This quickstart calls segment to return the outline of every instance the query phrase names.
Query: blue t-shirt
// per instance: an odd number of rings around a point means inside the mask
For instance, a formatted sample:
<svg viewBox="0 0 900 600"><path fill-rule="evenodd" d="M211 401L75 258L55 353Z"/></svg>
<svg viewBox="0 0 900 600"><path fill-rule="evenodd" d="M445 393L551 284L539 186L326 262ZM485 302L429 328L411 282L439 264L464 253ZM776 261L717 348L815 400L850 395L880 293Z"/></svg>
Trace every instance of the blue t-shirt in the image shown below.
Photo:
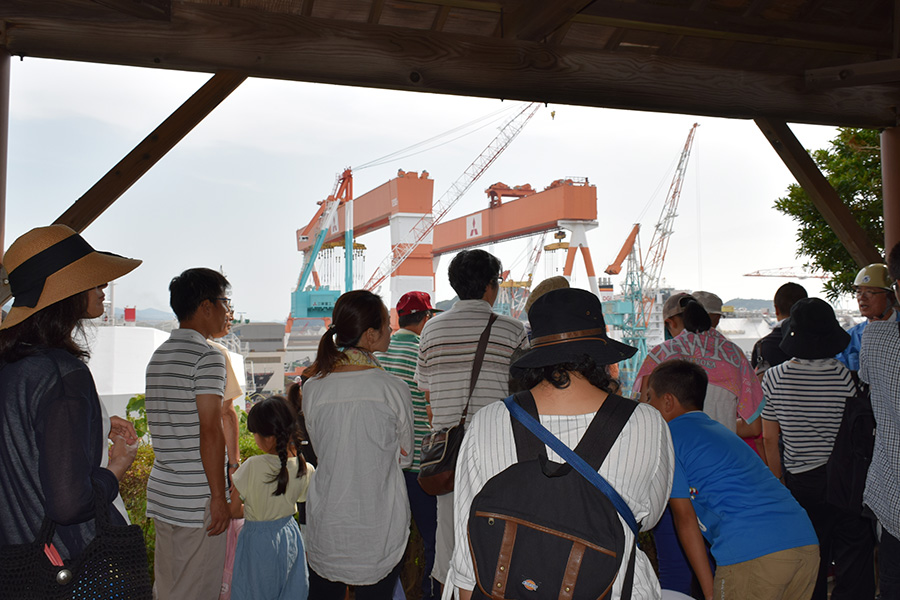
<svg viewBox="0 0 900 600"><path fill-rule="evenodd" d="M779 551L818 543L815 532L805 511L754 452L741 438L699 410L679 416L669 422L675 454L675 463L672 498L691 498L703 535L712 546L711 551L718 565L729 565L750 560Z"/></svg>

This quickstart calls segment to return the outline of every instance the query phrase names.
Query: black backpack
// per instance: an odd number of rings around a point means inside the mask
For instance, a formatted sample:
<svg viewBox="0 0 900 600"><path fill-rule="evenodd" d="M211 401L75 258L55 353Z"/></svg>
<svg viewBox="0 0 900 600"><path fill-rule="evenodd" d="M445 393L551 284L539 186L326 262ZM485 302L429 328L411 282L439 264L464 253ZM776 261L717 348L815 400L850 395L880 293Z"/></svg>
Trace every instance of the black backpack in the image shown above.
<svg viewBox="0 0 900 600"><path fill-rule="evenodd" d="M625 533L614 503L592 483L569 465L549 462L543 442L511 415L518 461L490 479L473 499L468 520L468 538L477 582L472 599L600 599L609 597L625 552ZM595 416L575 451L595 471L599 468L636 406L634 401L610 394ZM621 599L631 599L636 545L632 547ZM533 397L528 391L515 394L515 401L535 419L539 419Z"/></svg>
<svg viewBox="0 0 900 600"><path fill-rule="evenodd" d="M865 487L868 469L871 462L874 449L876 423L870 398L868 385L860 381L854 372L853 377L856 384L856 394L846 399L842 419L831 454L826 465L827 483L826 500L833 505L856 514L861 514L863 510L863 494Z"/></svg>

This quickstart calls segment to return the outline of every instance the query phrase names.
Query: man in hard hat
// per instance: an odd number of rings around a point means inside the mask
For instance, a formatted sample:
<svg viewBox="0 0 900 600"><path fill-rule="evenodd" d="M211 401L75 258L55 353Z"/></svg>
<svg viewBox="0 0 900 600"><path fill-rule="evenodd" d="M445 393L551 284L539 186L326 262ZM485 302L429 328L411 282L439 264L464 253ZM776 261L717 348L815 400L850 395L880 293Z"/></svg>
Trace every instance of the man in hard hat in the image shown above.
<svg viewBox="0 0 900 600"><path fill-rule="evenodd" d="M895 321L900 319L900 314L895 309L897 302L892 289L893 282L889 275L887 265L882 263L873 263L860 270L854 281L854 288L861 315L867 319L849 330L851 341L845 350L835 357L852 371L859 371L859 353L863 331L869 321Z"/></svg>
<svg viewBox="0 0 900 600"><path fill-rule="evenodd" d="M868 471L863 501L874 513L882 527L878 558L880 597L884 600L900 600L900 504L897 500L900 495L900 390L900 371L896 368L900 360L900 332L896 323L884 320L872 324L866 329L859 357L860 362L859 377L870 386L871 401L876 423L874 451ZM900 244L895 244L888 256L888 265L895 281L900 280ZM895 283L898 296L900 291Z"/></svg>

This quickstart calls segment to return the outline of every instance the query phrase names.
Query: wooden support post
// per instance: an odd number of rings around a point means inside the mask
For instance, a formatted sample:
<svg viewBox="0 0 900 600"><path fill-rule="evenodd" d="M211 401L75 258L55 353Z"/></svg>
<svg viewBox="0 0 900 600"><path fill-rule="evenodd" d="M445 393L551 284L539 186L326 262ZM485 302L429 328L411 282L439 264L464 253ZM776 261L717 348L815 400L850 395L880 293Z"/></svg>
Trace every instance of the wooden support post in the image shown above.
<svg viewBox="0 0 900 600"><path fill-rule="evenodd" d="M6 272L2 265L3 256L5 249L7 172L8 168L8 142L9 120L10 76L11 56L5 47L0 47L0 305L4 304L11 297L9 285L6 281Z"/></svg>
<svg viewBox="0 0 900 600"><path fill-rule="evenodd" d="M246 79L245 75L229 71L217 73L175 111L56 220L55 224L65 224L80 233L111 205L226 98Z"/></svg>
<svg viewBox="0 0 900 600"><path fill-rule="evenodd" d="M817 167L813 160L791 131L786 122L780 120L764 118L756 118L755 122L797 180L853 259L861 267L884 260L875 246L868 239L863 229L855 220L847 207L841 200L837 193Z"/></svg>
<svg viewBox="0 0 900 600"><path fill-rule="evenodd" d="M6 245L5 238L7 182L8 164L9 105L10 101L10 79L11 57L4 46L0 51L0 262L1 264Z"/></svg>
<svg viewBox="0 0 900 600"><path fill-rule="evenodd" d="M884 130L881 135L881 156L882 178L883 210L885 241L885 256L900 240L900 127L892 127Z"/></svg>

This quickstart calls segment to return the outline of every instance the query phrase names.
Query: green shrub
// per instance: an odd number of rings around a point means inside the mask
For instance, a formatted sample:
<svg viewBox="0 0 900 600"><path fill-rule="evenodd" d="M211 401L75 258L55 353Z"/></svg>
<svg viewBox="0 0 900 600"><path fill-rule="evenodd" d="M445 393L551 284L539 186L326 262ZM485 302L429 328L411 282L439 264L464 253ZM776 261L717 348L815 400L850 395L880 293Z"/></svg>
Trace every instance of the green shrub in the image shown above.
<svg viewBox="0 0 900 600"><path fill-rule="evenodd" d="M155 538L155 529L154 522L146 516L146 495L147 483L154 460L154 451L150 444L141 442L134 462L119 484L119 489L125 504L131 522L140 526L143 532L148 556L148 561L151 578L153 578Z"/></svg>

